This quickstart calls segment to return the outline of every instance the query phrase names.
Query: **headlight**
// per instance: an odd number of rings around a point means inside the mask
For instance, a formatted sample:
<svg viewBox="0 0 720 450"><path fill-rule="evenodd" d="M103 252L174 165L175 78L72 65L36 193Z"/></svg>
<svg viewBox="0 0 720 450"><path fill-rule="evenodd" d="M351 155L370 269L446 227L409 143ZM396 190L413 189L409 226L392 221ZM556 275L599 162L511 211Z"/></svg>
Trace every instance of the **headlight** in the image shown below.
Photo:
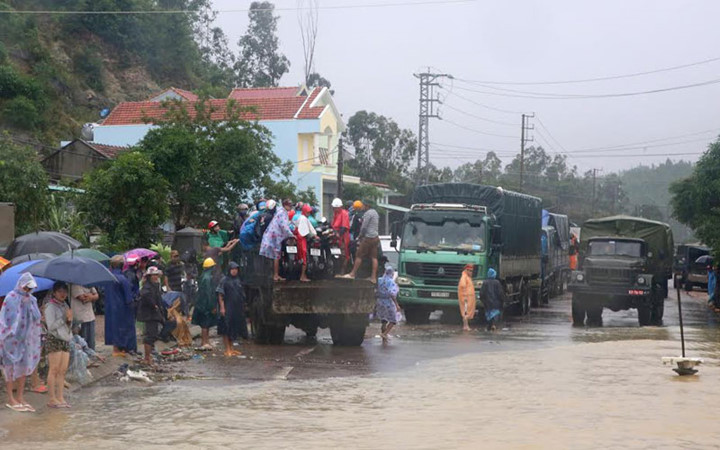
<svg viewBox="0 0 720 450"><path fill-rule="evenodd" d="M576 276L576 281L580 282L584 281L584 274L582 273L577 273Z"/></svg>
<svg viewBox="0 0 720 450"><path fill-rule="evenodd" d="M400 286L410 286L414 285L413 281L408 278L404 277L398 277L396 281L396 283Z"/></svg>
<svg viewBox="0 0 720 450"><path fill-rule="evenodd" d="M638 276L637 281L636 279L637 284L642 285L644 285L646 282L645 278L641 276Z"/></svg>

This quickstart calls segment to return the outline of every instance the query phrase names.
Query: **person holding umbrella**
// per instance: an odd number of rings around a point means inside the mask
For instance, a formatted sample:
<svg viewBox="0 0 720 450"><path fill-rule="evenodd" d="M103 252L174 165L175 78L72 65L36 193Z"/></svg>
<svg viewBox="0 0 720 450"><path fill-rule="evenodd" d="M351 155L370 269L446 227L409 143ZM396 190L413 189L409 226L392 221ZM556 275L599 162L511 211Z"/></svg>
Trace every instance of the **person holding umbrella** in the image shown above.
<svg viewBox="0 0 720 450"><path fill-rule="evenodd" d="M48 331L46 343L49 363L48 383L50 400L46 406L53 408L71 408L64 398L64 382L69 363L70 342L72 338L72 332L70 326L72 322L72 312L66 302L68 295L68 287L65 282L59 281L53 285L51 298L44 308L46 325Z"/></svg>
<svg viewBox="0 0 720 450"><path fill-rule="evenodd" d="M7 407L18 412L35 412L34 408L24 400L23 396L26 377L32 374L39 362L41 347L41 314L38 307L36 298L30 293L37 288L37 284L32 275L25 273L20 276L14 290L7 295L0 311L0 363L5 381L8 399ZM13 393L14 388L18 391Z"/></svg>

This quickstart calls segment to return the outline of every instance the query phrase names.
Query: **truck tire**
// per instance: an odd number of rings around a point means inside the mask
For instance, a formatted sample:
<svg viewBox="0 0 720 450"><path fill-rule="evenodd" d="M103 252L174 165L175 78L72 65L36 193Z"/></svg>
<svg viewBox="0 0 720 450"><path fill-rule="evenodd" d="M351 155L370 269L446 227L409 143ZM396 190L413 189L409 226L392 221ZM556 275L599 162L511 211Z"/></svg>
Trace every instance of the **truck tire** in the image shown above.
<svg viewBox="0 0 720 450"><path fill-rule="evenodd" d="M639 305L637 308L638 318L638 322L639 326L647 326L651 324L651 311L652 309L650 305Z"/></svg>
<svg viewBox="0 0 720 450"><path fill-rule="evenodd" d="M430 320L429 317L430 313L427 309L423 307L413 306L403 306L403 309L407 323L415 325L424 324L428 324Z"/></svg>
<svg viewBox="0 0 720 450"><path fill-rule="evenodd" d="M684 290L687 292L689 292L693 290L694 285L692 282L688 281L687 280L684 284Z"/></svg>
<svg viewBox="0 0 720 450"><path fill-rule="evenodd" d="M662 326L663 322L664 308L665 298L663 297L664 293L664 290L660 288L659 291L653 300L651 311L650 324L656 326Z"/></svg>
<svg viewBox="0 0 720 450"><path fill-rule="evenodd" d="M268 340L269 344L274 345L279 345L283 344L286 327L284 326L268 326Z"/></svg>
<svg viewBox="0 0 720 450"><path fill-rule="evenodd" d="M583 301L581 296L577 294L573 294L572 299L572 310L573 326L578 327L584 326L585 319L586 313L585 305Z"/></svg>
<svg viewBox="0 0 720 450"><path fill-rule="evenodd" d="M252 324L251 322L253 336L255 343L261 345L268 345L269 341L270 332L269 334L269 328L256 317L253 317Z"/></svg>
<svg viewBox="0 0 720 450"><path fill-rule="evenodd" d="M460 313L459 307L454 308L446 308L442 310L442 314L439 321L443 324L454 325L458 325L463 323L462 317Z"/></svg>
<svg viewBox="0 0 720 450"><path fill-rule="evenodd" d="M345 324L347 325L331 326L330 329L331 335L334 345L339 346L359 346L363 343L366 327L358 324Z"/></svg>
<svg viewBox="0 0 720 450"><path fill-rule="evenodd" d="M602 305L591 304L586 307L587 321L587 325L590 326L601 327L603 324L602 317L603 309Z"/></svg>

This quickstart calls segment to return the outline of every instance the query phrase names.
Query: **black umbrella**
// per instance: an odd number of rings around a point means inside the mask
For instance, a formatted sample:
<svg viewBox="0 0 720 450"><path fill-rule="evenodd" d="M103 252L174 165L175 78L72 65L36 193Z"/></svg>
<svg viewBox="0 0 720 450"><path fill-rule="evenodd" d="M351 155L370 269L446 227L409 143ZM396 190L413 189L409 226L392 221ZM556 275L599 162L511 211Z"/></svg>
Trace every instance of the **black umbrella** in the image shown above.
<svg viewBox="0 0 720 450"><path fill-rule="evenodd" d="M42 261L30 267L26 272L42 277L73 284L86 286L117 282L113 274L99 262L88 258L68 255L62 255L48 260Z"/></svg>
<svg viewBox="0 0 720 450"><path fill-rule="evenodd" d="M75 249L80 247L81 243L69 236L58 232L43 232L45 231L27 234L19 237L14 240L7 249L5 254L5 258L10 260L18 256L33 253L46 253L59 254L71 249Z"/></svg>
<svg viewBox="0 0 720 450"><path fill-rule="evenodd" d="M705 255L701 256L695 260L695 264L697 264L707 266L712 266L713 262L713 258L709 255Z"/></svg>
<svg viewBox="0 0 720 450"><path fill-rule="evenodd" d="M16 257L11 260L11 264L14 265L33 260L45 260L53 258L57 256L57 255L50 253L29 253L31 254L26 254Z"/></svg>

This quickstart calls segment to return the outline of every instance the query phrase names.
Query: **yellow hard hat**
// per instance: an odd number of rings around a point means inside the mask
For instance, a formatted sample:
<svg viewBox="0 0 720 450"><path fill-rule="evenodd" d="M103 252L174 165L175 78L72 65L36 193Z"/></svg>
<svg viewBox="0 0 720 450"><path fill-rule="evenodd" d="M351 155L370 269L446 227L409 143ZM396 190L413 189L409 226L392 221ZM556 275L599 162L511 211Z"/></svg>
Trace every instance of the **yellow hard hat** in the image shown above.
<svg viewBox="0 0 720 450"><path fill-rule="evenodd" d="M356 200L353 204L353 208L355 209L359 209L363 207L363 203L359 200Z"/></svg>
<svg viewBox="0 0 720 450"><path fill-rule="evenodd" d="M208 258L205 259L203 263L203 269L214 267L216 264L213 258L208 257Z"/></svg>

